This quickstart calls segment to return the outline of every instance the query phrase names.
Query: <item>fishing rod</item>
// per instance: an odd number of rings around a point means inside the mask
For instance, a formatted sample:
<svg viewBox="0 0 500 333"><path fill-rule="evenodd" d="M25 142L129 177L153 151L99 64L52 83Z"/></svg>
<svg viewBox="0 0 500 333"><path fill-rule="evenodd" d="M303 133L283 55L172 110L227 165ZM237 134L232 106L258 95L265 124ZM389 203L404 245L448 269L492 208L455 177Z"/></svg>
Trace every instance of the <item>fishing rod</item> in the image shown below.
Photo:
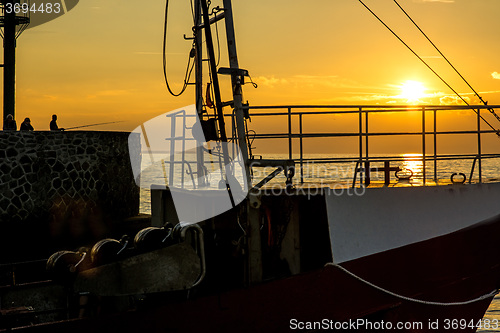
<svg viewBox="0 0 500 333"><path fill-rule="evenodd" d="M92 124L85 125L73 127L67 128L65 128L65 130L69 130L73 129L89 127L94 126L110 124L123 122L125 121L115 121L113 122L108 122Z"/></svg>

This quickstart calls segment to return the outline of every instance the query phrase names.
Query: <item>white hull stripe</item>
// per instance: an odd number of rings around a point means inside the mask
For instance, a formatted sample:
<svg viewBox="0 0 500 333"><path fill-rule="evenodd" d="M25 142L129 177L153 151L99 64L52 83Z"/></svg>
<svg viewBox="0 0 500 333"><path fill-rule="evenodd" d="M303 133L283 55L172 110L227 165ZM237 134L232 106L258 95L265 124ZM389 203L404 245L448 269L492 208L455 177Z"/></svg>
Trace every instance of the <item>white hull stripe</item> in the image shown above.
<svg viewBox="0 0 500 333"><path fill-rule="evenodd" d="M456 185L432 187L394 188L368 188L362 196L338 196L331 194L326 196L326 203L334 263L340 263L426 240L445 235L473 225L479 222L500 214L500 182L489 184Z"/></svg>

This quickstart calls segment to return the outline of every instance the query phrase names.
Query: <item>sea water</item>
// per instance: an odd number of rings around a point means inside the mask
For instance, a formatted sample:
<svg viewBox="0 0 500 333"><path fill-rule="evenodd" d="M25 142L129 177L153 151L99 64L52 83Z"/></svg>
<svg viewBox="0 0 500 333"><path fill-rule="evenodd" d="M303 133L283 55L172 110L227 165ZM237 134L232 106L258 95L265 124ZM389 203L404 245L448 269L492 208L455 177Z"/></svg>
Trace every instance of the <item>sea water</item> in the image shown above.
<svg viewBox="0 0 500 333"><path fill-rule="evenodd" d="M479 163L481 167L482 182L500 181L500 158L482 159L480 163L472 159L440 160L436 164L432 161L423 162L421 154L405 154L401 155L381 154L372 156L381 161L388 157L399 159L390 161L390 166L410 170L413 175L409 180L402 181L397 179L394 171L390 172L391 177L389 186L422 186L425 178L425 183L432 186L451 183L451 175L455 173L454 181L462 181L463 177L459 174L465 175L465 181L469 182L472 174L471 183L479 182ZM323 187L350 186L355 178L359 185L359 167L355 161L358 157L354 155L331 155L313 154L302 157L309 160L298 163L298 156L292 156L296 161L296 172L293 178L295 186L316 186ZM140 212L146 214L151 214L150 184L168 185L168 175L170 171L168 163L163 163L160 172L148 172L148 168L152 163L143 160L141 178L143 182L140 192ZM483 326L476 332L500 332L500 296L495 296L481 323ZM209 183L210 188L217 188L220 180L220 173L221 161L216 158L211 160L207 159L210 172ZM191 169L177 165L172 173L176 179L181 179L184 172L185 188L193 188L192 179L188 173L193 171L196 165L191 160ZM252 176L254 184L272 172L275 168L255 168ZM382 186L384 182L384 171L371 171L371 178L374 185ZM272 186L283 186L286 179L283 172L269 183ZM283 159L288 159L288 155L273 154L262 158ZM369 167L383 167L383 162L373 162ZM243 173L239 172L237 176L241 180ZM156 161L160 161L162 157L157 155ZM347 158L350 160L344 162L340 158ZM337 161L324 161L333 158Z"/></svg>
<svg viewBox="0 0 500 333"><path fill-rule="evenodd" d="M477 332L500 332L500 297L498 294L493 300L488 309L483 319L482 324L490 323L488 325L484 325L482 329L478 329Z"/></svg>
<svg viewBox="0 0 500 333"><path fill-rule="evenodd" d="M472 159L456 159L422 162L422 155L416 154L380 154L371 156L378 161L370 163L370 168L379 168L379 171L371 171L370 176L373 186L382 185L386 179L382 169L385 159L391 158L390 167L398 167L405 170L401 172L407 175L409 169L413 175L409 180L398 180L394 171L390 172L390 186L423 186L425 173L425 185L442 185L451 183L451 177L454 173L453 181L458 182L463 180L474 183L479 181L479 169L481 169L481 178L483 182L500 181L500 158L483 159L477 162ZM301 164L298 156L292 156L296 162L295 174L293 178L294 185L312 187L350 187L355 179L359 186L361 174L360 169L364 164L357 164L356 160L360 157L355 155L336 155L313 154L303 156L304 160ZM193 189L196 183L196 166L194 153L190 158L183 156L184 163L174 165L172 172L167 158L158 153L151 158L143 158L140 179L141 184L140 199L140 213L150 214L151 207L150 198L150 184L161 185L169 185L168 176L173 175L176 187L183 187L187 189ZM209 175L207 179L210 189L217 189L222 178L220 170L222 163L219 157L212 156L205 159L205 165ZM252 168L252 183L255 184L275 170L275 168ZM286 178L283 171L267 184L270 186L284 186ZM243 172L240 164L235 161L236 177L243 184ZM288 159L289 155L277 154L262 155L262 158L281 159ZM152 159L157 166L151 169ZM324 161L332 158L336 161ZM183 178L183 185L179 184ZM343 158L349 160L344 162Z"/></svg>

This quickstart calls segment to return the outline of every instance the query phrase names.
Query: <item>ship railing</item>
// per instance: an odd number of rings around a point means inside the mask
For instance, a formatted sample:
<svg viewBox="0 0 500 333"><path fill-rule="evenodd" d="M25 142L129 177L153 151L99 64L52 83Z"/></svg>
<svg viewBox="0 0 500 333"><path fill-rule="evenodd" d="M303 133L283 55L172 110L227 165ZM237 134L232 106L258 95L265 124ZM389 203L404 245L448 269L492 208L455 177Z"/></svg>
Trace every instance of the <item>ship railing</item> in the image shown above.
<svg viewBox="0 0 500 333"><path fill-rule="evenodd" d="M205 131L202 123L207 123L207 119L215 119L208 117L201 117L181 109L177 111L167 113L168 122L163 133L167 135L161 139L165 142L159 144L156 141L155 149L149 149L144 151L150 155L150 160L154 163L160 163L160 167L163 174L163 181L166 186L184 189L208 188L210 185L209 178L213 174L220 174L228 170L223 171L223 144L227 148L230 160L238 162L241 155L236 145L230 143L222 143L214 139L218 137L218 131L215 127L212 133L205 133L207 141L200 140L200 137L195 137L194 130L197 134L200 129ZM145 146L150 147L149 139L145 138ZM236 168L231 168L234 176L237 172ZM202 147L201 158L197 148ZM199 142L206 142L206 146L201 146ZM208 142L213 140L217 141L212 145ZM208 175L209 167L213 173ZM185 179L187 175L189 179Z"/></svg>
<svg viewBox="0 0 500 333"><path fill-rule="evenodd" d="M256 128L257 133L251 136L256 140L286 140L288 147L287 151L289 160L293 160L300 166L300 184L305 183L304 167L306 163L357 163L355 170L360 173L360 184L362 177L366 184L367 171L364 165L372 163L406 161L410 158L399 155L383 156L371 153L374 146L380 151L380 146L373 142L375 138L392 138L400 140L401 137L420 137L419 153L409 159L421 163L421 184L425 186L431 184L431 180L427 176L429 172L429 162L433 164L432 180L436 185L438 181L438 162L448 160L473 160L472 167L467 173L470 184L473 176L477 178L477 182L483 182L483 160L500 158L500 153L483 153L483 142L486 135L498 134L498 130L486 129L483 121L488 113L484 110L500 107L479 105L469 106L454 105L450 106L438 105L398 106L394 105L384 106L376 105L372 106L290 105L285 106L250 106L246 107L251 118L255 119L263 117L264 122L273 117L274 123L278 122L281 126L286 125L287 129L281 132L263 133ZM329 139L331 138L352 138L357 139L357 146L353 155L344 157L318 158L306 157L306 152L304 146L307 140ZM350 115L356 121L354 126L341 132L304 132L304 125L310 117L330 117L338 115ZM448 154L438 153L438 138L452 135L471 135L475 146L474 151L466 154ZM410 131L380 131L370 122L376 114L388 116L405 113L411 117L410 121L406 125L414 128ZM440 127L444 124L441 115L446 112L453 114L447 116L455 116L453 113L476 112L474 125L465 130L438 130L438 118ZM233 116L227 113L227 117Z"/></svg>

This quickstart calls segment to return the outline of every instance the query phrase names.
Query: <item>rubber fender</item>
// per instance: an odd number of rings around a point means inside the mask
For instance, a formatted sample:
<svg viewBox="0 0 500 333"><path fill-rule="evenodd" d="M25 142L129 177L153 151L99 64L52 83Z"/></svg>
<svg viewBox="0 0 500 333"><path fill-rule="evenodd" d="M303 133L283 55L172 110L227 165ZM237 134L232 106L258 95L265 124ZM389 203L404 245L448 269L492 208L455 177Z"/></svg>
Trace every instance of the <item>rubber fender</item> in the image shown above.
<svg viewBox="0 0 500 333"><path fill-rule="evenodd" d="M93 266L97 266L109 263L114 261L118 259L118 255L123 248L123 245L118 240L112 239L107 238L100 241L95 244L92 248L90 254L90 258Z"/></svg>
<svg viewBox="0 0 500 333"><path fill-rule="evenodd" d="M164 241L168 236L168 232L164 228L154 227L149 227L139 231L136 235L134 239L134 244L137 249L141 251L146 250L156 249L157 248L162 247Z"/></svg>
<svg viewBox="0 0 500 333"><path fill-rule="evenodd" d="M63 282L70 282L76 275L76 270L75 266L80 262L82 258L81 254L73 251L58 251L50 256L46 264L46 269L49 273L52 279L56 281Z"/></svg>

